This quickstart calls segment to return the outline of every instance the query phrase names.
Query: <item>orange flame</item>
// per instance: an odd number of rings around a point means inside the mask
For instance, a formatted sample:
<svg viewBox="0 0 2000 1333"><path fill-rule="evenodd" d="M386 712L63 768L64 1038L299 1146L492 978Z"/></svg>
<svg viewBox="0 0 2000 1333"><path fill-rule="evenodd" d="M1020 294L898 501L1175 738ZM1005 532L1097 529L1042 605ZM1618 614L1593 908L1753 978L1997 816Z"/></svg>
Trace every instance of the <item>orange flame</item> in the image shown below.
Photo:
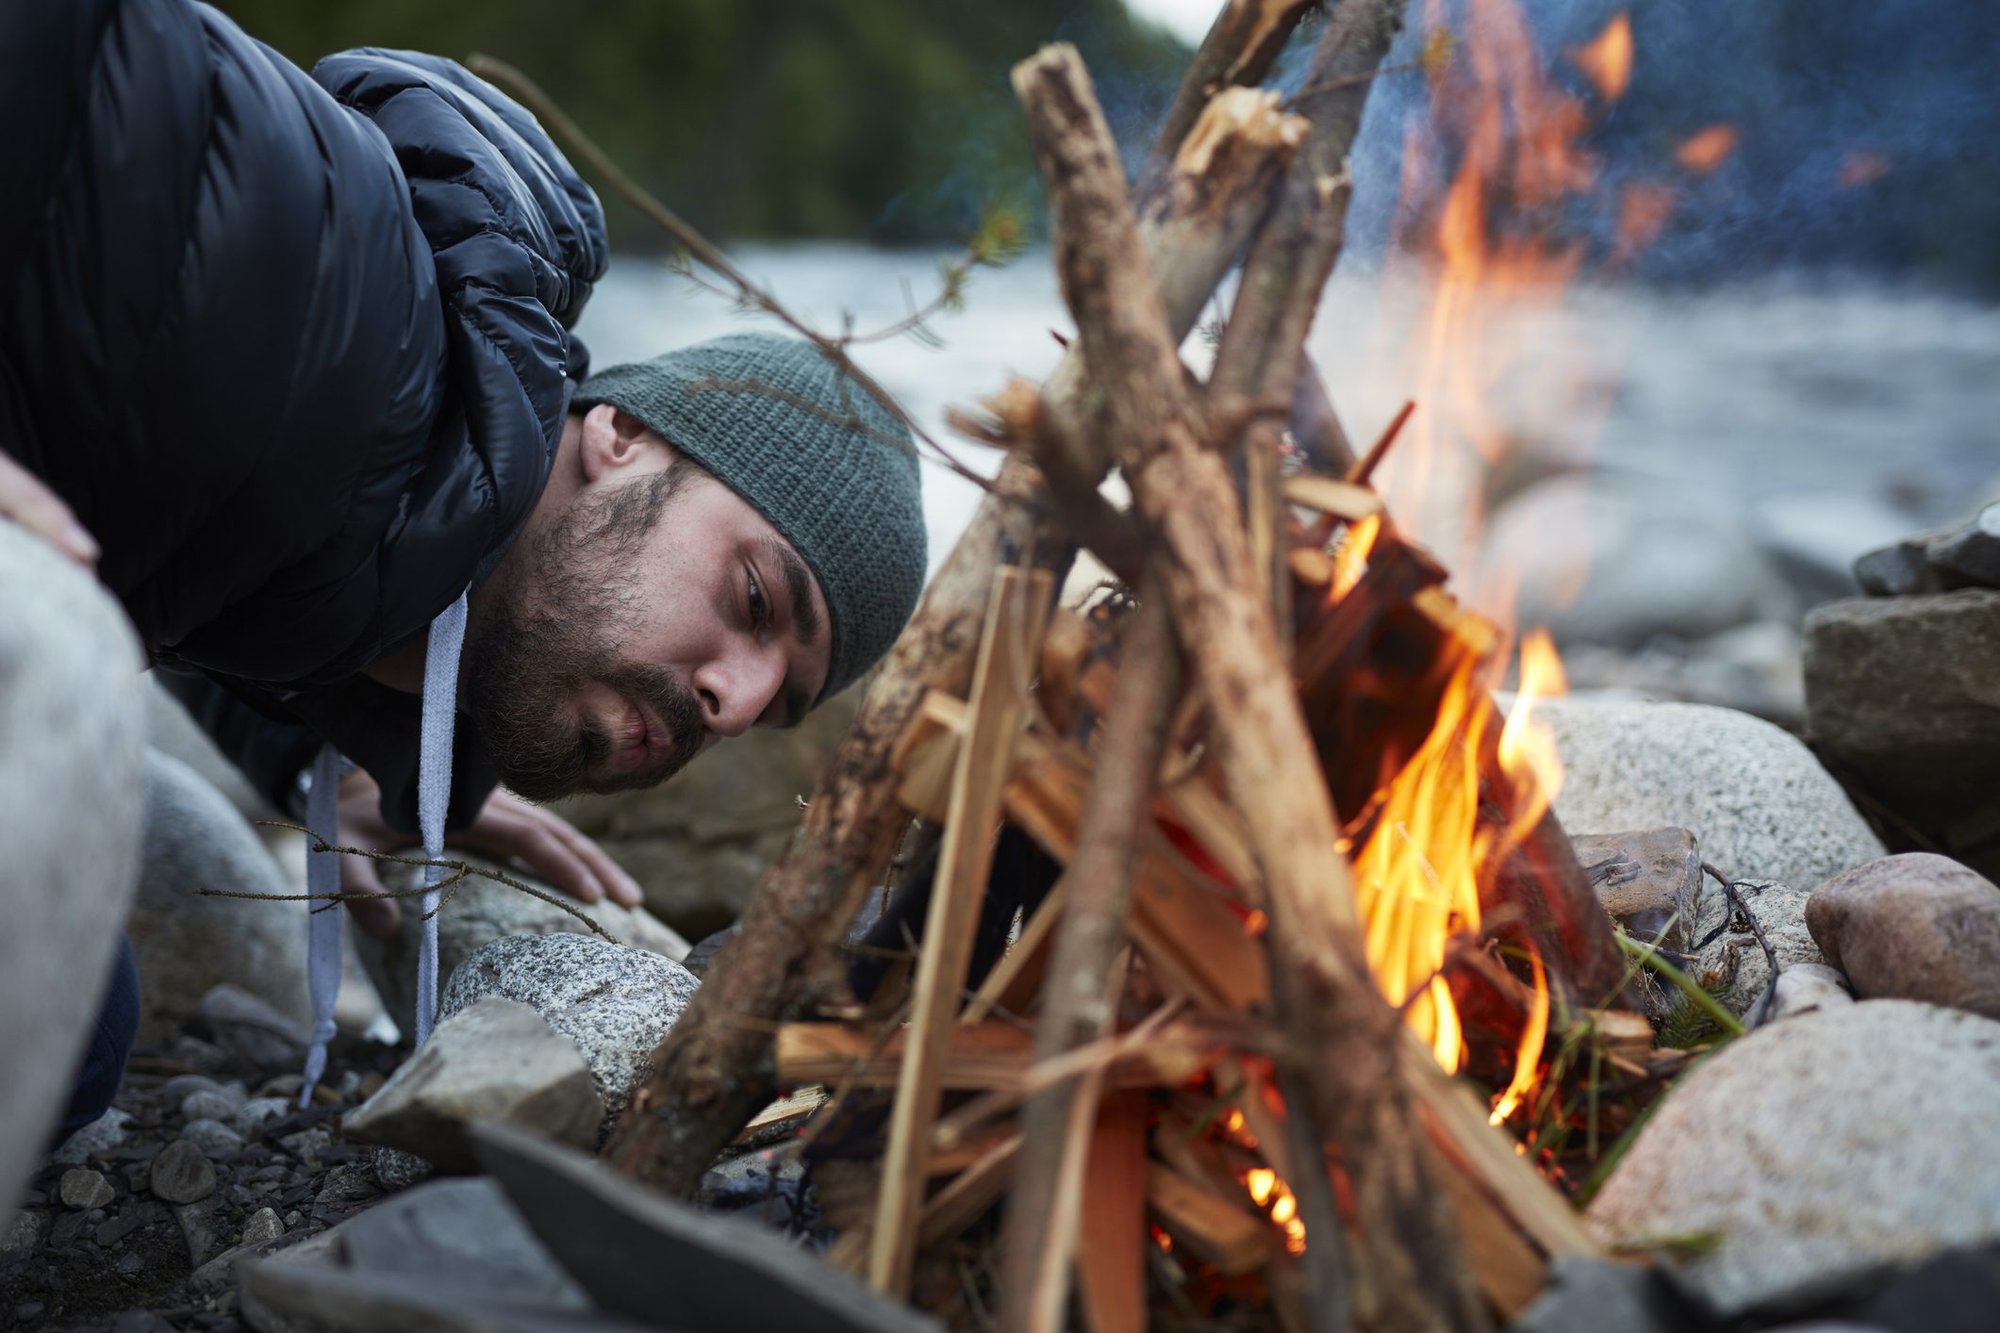
<svg viewBox="0 0 2000 1333"><path fill-rule="evenodd" d="M1684 168L1697 174L1705 175L1716 169L1734 150L1737 144L1738 134L1734 127L1725 123L1718 123L1704 128L1683 142L1676 152L1676 161Z"/></svg>
<svg viewBox="0 0 2000 1333"><path fill-rule="evenodd" d="M1490 1116L1490 1123L1497 1126L1511 1116L1535 1085L1540 1058L1546 1041L1550 1003L1544 966L1539 953L1530 950L1529 957L1533 974L1533 987L1530 1011L1516 1055L1516 1064L1512 1079L1497 1101Z"/></svg>
<svg viewBox="0 0 2000 1333"><path fill-rule="evenodd" d="M1620 11L1593 41L1569 51L1571 62L1586 76L1606 102L1615 102L1621 98L1629 86L1634 59L1634 41L1629 17Z"/></svg>

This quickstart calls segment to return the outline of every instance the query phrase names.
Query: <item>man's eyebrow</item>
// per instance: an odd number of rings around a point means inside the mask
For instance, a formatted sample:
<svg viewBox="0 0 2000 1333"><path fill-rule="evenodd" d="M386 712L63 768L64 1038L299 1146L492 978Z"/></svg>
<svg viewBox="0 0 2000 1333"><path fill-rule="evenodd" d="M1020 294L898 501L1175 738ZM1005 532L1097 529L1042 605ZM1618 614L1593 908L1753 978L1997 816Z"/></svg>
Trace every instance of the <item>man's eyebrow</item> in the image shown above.
<svg viewBox="0 0 2000 1333"><path fill-rule="evenodd" d="M768 549L780 567L786 587L792 620L800 640L807 645L817 644L821 629L821 619L813 598L814 581L810 569L792 547L778 538L767 538Z"/></svg>

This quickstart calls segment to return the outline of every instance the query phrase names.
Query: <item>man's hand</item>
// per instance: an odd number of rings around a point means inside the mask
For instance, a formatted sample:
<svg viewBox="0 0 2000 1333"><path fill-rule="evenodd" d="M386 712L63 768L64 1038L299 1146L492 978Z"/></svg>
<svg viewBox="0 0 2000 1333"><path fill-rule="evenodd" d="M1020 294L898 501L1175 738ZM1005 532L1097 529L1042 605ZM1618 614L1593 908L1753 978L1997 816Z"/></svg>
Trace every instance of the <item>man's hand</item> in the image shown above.
<svg viewBox="0 0 2000 1333"><path fill-rule="evenodd" d="M5 453L0 451L0 517L15 521L85 568L94 570L100 555L98 543L76 518L69 506L43 482Z"/></svg>
<svg viewBox="0 0 2000 1333"><path fill-rule="evenodd" d="M471 826L450 835L451 846L479 853L501 863L518 860L531 874L581 901L595 903L606 897L623 906L639 906L643 896L640 887L587 836L559 816L503 790L495 790ZM338 808L339 843L377 851L398 851L421 845L418 838L392 830L379 816L380 788L364 771L356 769L341 780ZM378 898L349 901L356 926L379 939L394 935L400 920L399 900ZM342 857L342 888L349 893L379 893L385 890L376 863L365 857Z"/></svg>

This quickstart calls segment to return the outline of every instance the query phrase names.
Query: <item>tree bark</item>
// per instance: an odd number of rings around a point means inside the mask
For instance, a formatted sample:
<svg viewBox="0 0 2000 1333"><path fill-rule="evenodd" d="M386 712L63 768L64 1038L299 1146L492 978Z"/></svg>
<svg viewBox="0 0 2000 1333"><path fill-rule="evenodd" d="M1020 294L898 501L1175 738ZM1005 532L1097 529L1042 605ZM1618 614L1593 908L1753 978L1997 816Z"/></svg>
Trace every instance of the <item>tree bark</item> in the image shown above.
<svg viewBox="0 0 2000 1333"><path fill-rule="evenodd" d="M1075 51L1054 46L1014 71L1052 207L1055 261L1093 379L1102 391L1105 443L1133 489L1136 512L1160 546L1159 566L1177 632L1197 681L1224 722L1213 730L1227 795L1241 816L1264 877L1274 999L1290 1058L1307 1076L1311 1105L1289 1108L1339 1145L1354 1188L1365 1270L1376 1280L1361 1308L1372 1327L1389 1330L1485 1328L1485 1315L1460 1257L1453 1228L1427 1184L1399 1064L1399 1021L1377 995L1366 964L1351 885L1336 846L1337 822L1287 668L1223 457L1204 446L1210 427L1188 389L1160 297L1147 268L1116 152Z"/></svg>

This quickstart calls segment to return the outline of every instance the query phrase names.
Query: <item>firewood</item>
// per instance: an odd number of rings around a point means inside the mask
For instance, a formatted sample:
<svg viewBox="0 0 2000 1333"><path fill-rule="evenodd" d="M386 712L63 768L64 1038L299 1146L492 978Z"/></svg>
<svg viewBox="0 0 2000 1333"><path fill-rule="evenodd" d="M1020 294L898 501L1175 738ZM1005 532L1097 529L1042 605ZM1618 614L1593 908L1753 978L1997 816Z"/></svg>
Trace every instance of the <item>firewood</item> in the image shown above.
<svg viewBox="0 0 2000 1333"><path fill-rule="evenodd" d="M945 1056L951 1044L991 857L991 840L1027 700L1031 664L1037 661L1051 582L1047 572L1005 567L994 583L968 703L968 727L955 762L940 861L919 966L911 1021L892 1113L868 1277L877 1290L899 1295L907 1292L914 1262L931 1122L937 1114Z"/></svg>
<svg viewBox="0 0 2000 1333"><path fill-rule="evenodd" d="M1076 1270L1079 1301L1085 1327L1092 1333L1138 1333L1146 1327L1145 1249L1148 1242L1145 1230L1147 1107L1145 1095L1136 1092L1109 1095L1100 1104L1089 1148L1088 1190L1084 1199Z"/></svg>
<svg viewBox="0 0 2000 1333"><path fill-rule="evenodd" d="M1113 961L1125 940L1138 841L1149 828L1152 791L1182 681L1182 663L1163 604L1149 579L1126 637L1126 651L1099 758L1100 770L1081 815L1077 843L1066 877L1068 887L1036 1030L1036 1059L1048 1061L1100 1039L1116 1022ZM1024 1107L1020 1121L1027 1145L1016 1165L1002 1242L1001 1329L1058 1331L1062 1323L1082 1205L1082 1182L1102 1080L1094 1072L1041 1090Z"/></svg>
<svg viewBox="0 0 2000 1333"><path fill-rule="evenodd" d="M1270 1261L1278 1249L1278 1238L1269 1224L1249 1212L1246 1207L1193 1182L1156 1161L1147 1168L1146 1203L1178 1247L1213 1265L1224 1275L1238 1275L1256 1270Z"/></svg>
<svg viewBox="0 0 2000 1333"><path fill-rule="evenodd" d="M1355 522L1381 512L1384 506L1380 495L1367 487L1319 475L1306 473L1285 480L1283 491L1285 499L1290 503L1314 509L1347 522Z"/></svg>
<svg viewBox="0 0 2000 1333"><path fill-rule="evenodd" d="M957 1234L994 1204L1005 1189L1008 1176L1021 1145L1021 1135L1013 1134L998 1141L974 1163L925 1202L917 1240L922 1244L933 1244Z"/></svg>

